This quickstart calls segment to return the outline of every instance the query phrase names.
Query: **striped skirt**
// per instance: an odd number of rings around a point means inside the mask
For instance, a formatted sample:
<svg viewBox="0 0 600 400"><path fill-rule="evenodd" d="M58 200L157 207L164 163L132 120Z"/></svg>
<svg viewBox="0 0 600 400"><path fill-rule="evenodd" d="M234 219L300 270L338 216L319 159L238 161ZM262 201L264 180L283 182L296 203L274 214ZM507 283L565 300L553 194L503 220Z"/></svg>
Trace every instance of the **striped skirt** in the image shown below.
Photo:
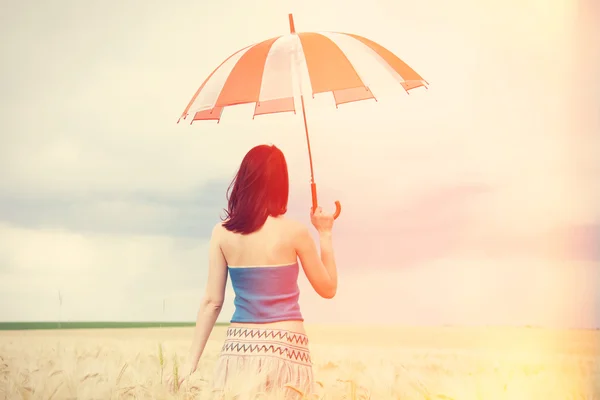
<svg viewBox="0 0 600 400"><path fill-rule="evenodd" d="M216 363L213 384L213 389L218 399L218 394L239 395L245 398L253 399L257 393L266 393L268 398L287 399L299 399L314 393L314 382L312 366L308 344L308 339L306 335L284 330L234 327L227 330L226 338L219 357Z"/></svg>

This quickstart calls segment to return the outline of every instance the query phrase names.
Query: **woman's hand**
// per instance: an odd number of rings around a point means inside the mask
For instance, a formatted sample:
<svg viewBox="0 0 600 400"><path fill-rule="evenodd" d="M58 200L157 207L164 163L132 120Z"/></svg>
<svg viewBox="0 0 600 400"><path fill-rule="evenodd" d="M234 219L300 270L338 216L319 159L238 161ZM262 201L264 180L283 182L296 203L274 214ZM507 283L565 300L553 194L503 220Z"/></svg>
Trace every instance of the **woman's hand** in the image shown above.
<svg viewBox="0 0 600 400"><path fill-rule="evenodd" d="M189 377L195 372L196 368L188 363L184 367L179 370L176 386L177 390L180 387L184 380L185 380ZM165 380L165 384L170 391L175 391L175 378L173 374L168 374Z"/></svg>
<svg viewBox="0 0 600 400"><path fill-rule="evenodd" d="M320 233L331 233L333 227L334 219L332 214L324 214L321 207L317 207L314 213L311 213L311 222L316 229Z"/></svg>

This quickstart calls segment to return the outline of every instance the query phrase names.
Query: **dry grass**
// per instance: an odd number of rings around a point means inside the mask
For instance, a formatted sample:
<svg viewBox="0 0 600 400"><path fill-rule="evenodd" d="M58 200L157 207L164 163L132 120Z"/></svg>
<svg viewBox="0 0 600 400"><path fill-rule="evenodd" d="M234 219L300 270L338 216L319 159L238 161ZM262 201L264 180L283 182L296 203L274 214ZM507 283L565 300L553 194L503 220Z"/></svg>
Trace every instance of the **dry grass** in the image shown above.
<svg viewBox="0 0 600 400"><path fill-rule="evenodd" d="M556 399L600 399L600 363L598 351L599 332L555 332L533 329L367 328L353 328L342 332L342 328L312 327L309 331L314 367L320 390L320 398L333 399L444 399L468 400L473 399L547 400ZM224 327L215 329L196 373L186 382L178 393L172 393L160 382L167 373L172 373L175 362L183 363L192 333L189 328L118 330L0 332L0 399L110 399L133 398L177 399L207 398L212 369L224 336Z"/></svg>

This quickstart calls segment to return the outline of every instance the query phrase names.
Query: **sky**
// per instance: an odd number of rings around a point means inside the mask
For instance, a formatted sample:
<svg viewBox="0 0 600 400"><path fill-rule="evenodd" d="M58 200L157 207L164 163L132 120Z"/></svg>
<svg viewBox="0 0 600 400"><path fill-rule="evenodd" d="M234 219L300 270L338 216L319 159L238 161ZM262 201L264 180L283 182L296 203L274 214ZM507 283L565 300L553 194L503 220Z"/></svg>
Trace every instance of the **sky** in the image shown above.
<svg viewBox="0 0 600 400"><path fill-rule="evenodd" d="M370 1L348 0L178 2L178 8L159 1L97 2L58 0L50 2L12 2L0 16L0 187L0 321L84 320L193 321L206 284L209 234L226 204L225 192L244 154L254 145L273 142L286 153L291 177L289 216L309 224L309 171L301 116L287 114L252 117L252 104L226 109L220 122L175 123L193 94L210 72L238 48L289 32L287 14L293 12L297 31L338 31L359 34L382 44L403 59L430 83L429 90L417 89L408 96L397 84L378 79L377 100L343 105L336 109L330 93L306 101L320 203L333 211L333 200L341 200L343 211L335 226L335 246L339 275L338 295L332 300L320 299L301 275L301 307L307 323L438 325L522 325L600 328L600 168L597 159L600 137L599 37L600 9L593 1L545 0ZM220 321L228 321L233 311L233 293L229 285Z"/></svg>

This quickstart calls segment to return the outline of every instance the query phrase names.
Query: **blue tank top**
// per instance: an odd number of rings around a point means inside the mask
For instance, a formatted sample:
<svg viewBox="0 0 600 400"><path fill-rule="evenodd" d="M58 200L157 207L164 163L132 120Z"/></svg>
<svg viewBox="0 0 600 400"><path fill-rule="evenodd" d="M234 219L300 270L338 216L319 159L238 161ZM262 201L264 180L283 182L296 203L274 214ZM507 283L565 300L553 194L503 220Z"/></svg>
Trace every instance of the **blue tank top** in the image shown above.
<svg viewBox="0 0 600 400"><path fill-rule="evenodd" d="M245 323L266 323L293 320L303 321L298 302L299 296L299 288L297 282L300 266L296 263L282 266L250 267L237 267L228 269L235 295L235 311L230 322Z"/></svg>

